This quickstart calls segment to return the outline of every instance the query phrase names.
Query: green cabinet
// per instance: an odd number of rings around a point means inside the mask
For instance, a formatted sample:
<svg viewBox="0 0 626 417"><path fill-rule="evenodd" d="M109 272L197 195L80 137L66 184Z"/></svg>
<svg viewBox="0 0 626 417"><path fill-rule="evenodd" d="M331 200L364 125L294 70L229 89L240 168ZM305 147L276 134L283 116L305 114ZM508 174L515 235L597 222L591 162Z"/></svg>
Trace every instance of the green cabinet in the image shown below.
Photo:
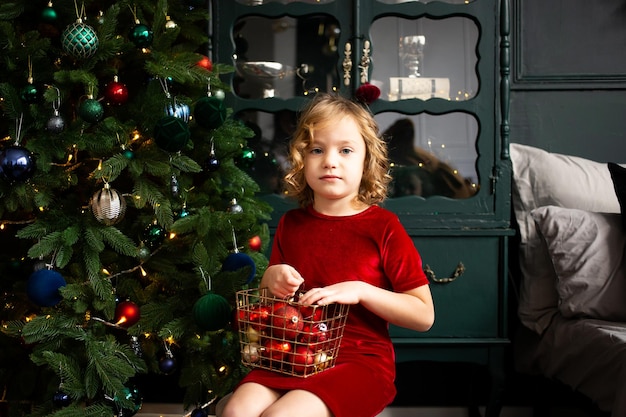
<svg viewBox="0 0 626 417"><path fill-rule="evenodd" d="M248 172L260 183L263 197L275 207L270 226L272 230L283 213L294 206L281 192L280 180L285 161L286 147L301 105L318 91L333 91L351 97L363 97L372 86L381 96L368 104L389 144L394 182L386 207L397 213L421 253L430 279L436 310L436 323L428 333L418 333L391 326L398 362L427 359L479 362L489 366L494 377L491 401L487 408L487 415L498 415L503 376L503 352L508 343L507 320L507 240L512 234L510 223L510 164L508 152L509 75L510 71L509 0L449 0L445 1L369 0L231 0L213 3L215 41L213 47L217 61L235 65L236 72L227 76L233 91L225 97L237 117L251 126L257 135L248 142L256 157Z"/></svg>

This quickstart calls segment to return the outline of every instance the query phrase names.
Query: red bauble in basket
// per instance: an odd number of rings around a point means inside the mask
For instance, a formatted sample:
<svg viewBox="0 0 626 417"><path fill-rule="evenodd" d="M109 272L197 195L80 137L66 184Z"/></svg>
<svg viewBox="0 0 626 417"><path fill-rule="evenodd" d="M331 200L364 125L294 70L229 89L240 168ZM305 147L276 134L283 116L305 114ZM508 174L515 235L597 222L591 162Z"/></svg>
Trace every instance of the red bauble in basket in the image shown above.
<svg viewBox="0 0 626 417"><path fill-rule="evenodd" d="M258 304L251 307L248 316L248 320L250 325L258 331L262 330L266 328L270 321L270 317L272 310L271 306Z"/></svg>
<svg viewBox="0 0 626 417"><path fill-rule="evenodd" d="M306 343L312 345L325 342L328 340L328 326L324 323L316 323L318 322L308 323L308 322L304 324L302 334L300 340L302 343Z"/></svg>
<svg viewBox="0 0 626 417"><path fill-rule="evenodd" d="M314 321L318 321L322 320L323 313L323 309L318 306L312 305L310 306L301 306L300 309L302 315L304 319Z"/></svg>
<svg viewBox="0 0 626 417"><path fill-rule="evenodd" d="M290 361L292 364L292 368L293 372L300 374L305 374L308 368L310 369L315 362L316 353L311 349L307 346L303 345L297 345L293 352L291 353L290 357Z"/></svg>
<svg viewBox="0 0 626 417"><path fill-rule="evenodd" d="M304 324L303 318L298 308L287 303L281 302L274 303L271 322L272 328L272 335L276 338L287 340L295 340L300 332L302 331Z"/></svg>
<svg viewBox="0 0 626 417"><path fill-rule="evenodd" d="M288 342L284 341L277 340L269 338L265 341L261 350L261 354L263 358L269 359L272 361L277 361L279 362L284 360L286 355L292 351L292 344Z"/></svg>

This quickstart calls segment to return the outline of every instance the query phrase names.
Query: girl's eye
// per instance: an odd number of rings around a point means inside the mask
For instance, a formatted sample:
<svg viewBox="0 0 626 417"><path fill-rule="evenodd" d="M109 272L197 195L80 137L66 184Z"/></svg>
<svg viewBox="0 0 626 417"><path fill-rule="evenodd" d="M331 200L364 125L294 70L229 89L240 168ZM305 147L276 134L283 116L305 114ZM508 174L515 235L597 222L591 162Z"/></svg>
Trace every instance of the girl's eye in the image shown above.
<svg viewBox="0 0 626 417"><path fill-rule="evenodd" d="M345 148L341 150L341 153L345 154L349 154L349 153L353 152L352 149L346 148Z"/></svg>
<svg viewBox="0 0 626 417"><path fill-rule="evenodd" d="M321 154L322 152L323 151L319 148L312 148L310 151L311 154Z"/></svg>

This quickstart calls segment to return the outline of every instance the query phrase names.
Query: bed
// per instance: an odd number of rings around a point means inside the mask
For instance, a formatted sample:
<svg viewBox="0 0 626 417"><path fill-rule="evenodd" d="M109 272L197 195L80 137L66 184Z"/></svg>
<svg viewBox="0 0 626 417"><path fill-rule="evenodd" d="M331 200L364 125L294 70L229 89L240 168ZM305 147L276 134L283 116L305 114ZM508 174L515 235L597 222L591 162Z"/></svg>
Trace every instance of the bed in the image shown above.
<svg viewBox="0 0 626 417"><path fill-rule="evenodd" d="M626 417L626 260L624 253L626 246L626 168L616 164L598 162L578 157L553 153L527 145L511 144L510 148L513 173L512 194L513 209L519 233L518 261L519 271L518 317L523 329L514 339L515 365L517 372L541 376L562 383L591 400L600 409L615 417Z"/></svg>

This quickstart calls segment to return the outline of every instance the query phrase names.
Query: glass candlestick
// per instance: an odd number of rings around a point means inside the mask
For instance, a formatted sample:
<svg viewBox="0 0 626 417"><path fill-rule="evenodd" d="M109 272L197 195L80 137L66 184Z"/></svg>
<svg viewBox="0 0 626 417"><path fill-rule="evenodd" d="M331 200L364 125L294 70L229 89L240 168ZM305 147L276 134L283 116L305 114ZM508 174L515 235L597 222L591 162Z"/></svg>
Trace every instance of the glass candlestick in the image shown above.
<svg viewBox="0 0 626 417"><path fill-rule="evenodd" d="M408 36L400 37L399 48L399 56L408 72L407 76L412 78L421 77L421 72L420 74L423 58L423 54L425 43L425 36L421 35L412 35Z"/></svg>

